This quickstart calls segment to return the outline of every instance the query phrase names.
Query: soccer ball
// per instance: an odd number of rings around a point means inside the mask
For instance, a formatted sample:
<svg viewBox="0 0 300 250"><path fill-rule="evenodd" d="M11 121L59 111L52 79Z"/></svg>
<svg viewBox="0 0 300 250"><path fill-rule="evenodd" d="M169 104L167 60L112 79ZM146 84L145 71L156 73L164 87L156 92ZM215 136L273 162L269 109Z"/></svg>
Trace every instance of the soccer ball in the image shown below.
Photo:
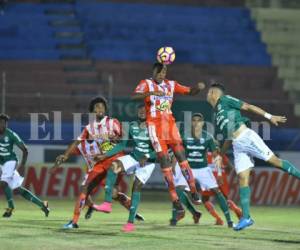
<svg viewBox="0 0 300 250"><path fill-rule="evenodd" d="M157 53L157 59L160 63L168 65L174 62L175 58L175 52L173 48L171 47L163 47L159 49Z"/></svg>

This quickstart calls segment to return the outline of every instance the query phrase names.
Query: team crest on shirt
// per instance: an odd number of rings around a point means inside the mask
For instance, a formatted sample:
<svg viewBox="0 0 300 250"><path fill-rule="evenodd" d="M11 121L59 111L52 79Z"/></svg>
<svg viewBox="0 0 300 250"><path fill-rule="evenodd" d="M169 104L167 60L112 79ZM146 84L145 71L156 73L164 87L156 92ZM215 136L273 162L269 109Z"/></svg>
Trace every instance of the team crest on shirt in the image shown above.
<svg viewBox="0 0 300 250"><path fill-rule="evenodd" d="M204 138L200 138L200 143L203 144L204 144L205 140Z"/></svg>
<svg viewBox="0 0 300 250"><path fill-rule="evenodd" d="M4 140L6 143L9 142L9 138L6 136L5 135Z"/></svg>

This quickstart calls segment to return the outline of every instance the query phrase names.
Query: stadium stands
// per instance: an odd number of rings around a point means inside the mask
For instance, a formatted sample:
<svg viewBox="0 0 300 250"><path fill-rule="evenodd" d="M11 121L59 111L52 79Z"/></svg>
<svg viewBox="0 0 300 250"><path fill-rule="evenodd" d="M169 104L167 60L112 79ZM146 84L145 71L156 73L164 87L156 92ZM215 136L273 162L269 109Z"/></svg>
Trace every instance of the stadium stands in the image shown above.
<svg viewBox="0 0 300 250"><path fill-rule="evenodd" d="M87 3L82 1L77 3L75 9L72 4L25 4L9 5L5 15L0 16L0 44L5 50L0 55L0 59L58 59L65 56L86 57L86 51L78 49L63 51L56 48L61 43L74 44L82 42L81 26L66 27L62 26L59 31L48 23L54 20L76 20L75 11L83 27L85 41L92 58L97 60L152 61L158 47L169 44L176 48L178 62L188 62L206 64L270 65L270 58L250 18L248 10L244 8L205 8L158 5L107 3ZM111 13L118 12L117 17ZM162 29L161 23L166 23ZM159 35L159 39L154 38Z"/></svg>
<svg viewBox="0 0 300 250"><path fill-rule="evenodd" d="M6 72L7 82L7 109L16 119L28 119L28 112L45 112L62 109L65 120L70 120L73 112L85 112L89 98L98 94L108 95L107 75L111 75L115 84L112 90L115 97L128 97L139 80L149 75L152 61L154 61L157 48L162 45L171 45L175 47L177 57L175 65L170 68L171 76L185 83L193 83L198 80L209 81L213 79L224 83L232 94L267 108L276 106L277 111L288 115L290 128L299 125L299 119L292 114L293 105L282 90L282 83L277 77L277 69L271 66L271 59L250 16L250 12L245 8L227 8L234 5L234 1L227 1L227 7L210 8L206 7L184 7L177 5L172 6L152 4L110 3L90 1L68 1L64 4L60 3L32 4L34 3L9 4L4 15L0 17L0 44L2 49L0 55L0 69ZM117 12L118 16L111 14Z"/></svg>
<svg viewBox="0 0 300 250"><path fill-rule="evenodd" d="M262 39L268 44L268 50L272 56L272 60L274 65L278 66L278 74L284 81L284 89L289 92L289 97L298 104L295 105L295 111L296 115L300 115L300 75L299 71L300 63L300 56L299 35L297 35L299 32L300 10L287 8L286 9L268 8L254 8L252 12L253 17L257 20L257 27L262 33ZM288 4L294 1L287 1Z"/></svg>

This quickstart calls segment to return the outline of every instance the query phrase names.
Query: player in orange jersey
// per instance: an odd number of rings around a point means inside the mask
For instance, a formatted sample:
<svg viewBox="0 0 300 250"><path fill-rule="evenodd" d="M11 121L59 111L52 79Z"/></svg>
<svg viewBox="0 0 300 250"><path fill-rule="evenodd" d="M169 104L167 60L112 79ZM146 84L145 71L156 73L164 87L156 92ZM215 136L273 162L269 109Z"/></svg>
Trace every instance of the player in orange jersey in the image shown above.
<svg viewBox="0 0 300 250"><path fill-rule="evenodd" d="M194 178L188 162L185 156L185 152L179 132L172 114L171 108L175 94L190 95L195 95L205 88L205 83L198 83L193 87L184 86L175 81L166 79L167 70L167 66L160 63L155 63L153 66L153 73L152 78L142 80L136 88L133 97L134 100L144 100L146 111L146 118L147 126L153 147L157 153L157 157L159 162L165 179L168 186L169 191L174 207L177 211L178 218L182 218L184 215L184 210L179 200L174 183L174 181L170 159L168 153L168 149L171 148L180 166L182 172L190 187L192 198L195 204L200 204L201 202L199 195L196 189Z"/></svg>

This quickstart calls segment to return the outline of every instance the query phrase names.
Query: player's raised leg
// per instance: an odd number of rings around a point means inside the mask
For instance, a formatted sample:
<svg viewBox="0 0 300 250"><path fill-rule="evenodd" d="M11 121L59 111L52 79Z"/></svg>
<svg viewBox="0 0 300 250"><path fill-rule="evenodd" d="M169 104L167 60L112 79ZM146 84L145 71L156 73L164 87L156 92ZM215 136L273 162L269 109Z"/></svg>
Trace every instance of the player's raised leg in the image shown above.
<svg viewBox="0 0 300 250"><path fill-rule="evenodd" d="M275 167L276 167L288 173L288 174L297 178L300 180L300 170L290 162L288 160L284 160L279 158L275 155L271 155L273 156L268 160L268 164L269 163Z"/></svg>

